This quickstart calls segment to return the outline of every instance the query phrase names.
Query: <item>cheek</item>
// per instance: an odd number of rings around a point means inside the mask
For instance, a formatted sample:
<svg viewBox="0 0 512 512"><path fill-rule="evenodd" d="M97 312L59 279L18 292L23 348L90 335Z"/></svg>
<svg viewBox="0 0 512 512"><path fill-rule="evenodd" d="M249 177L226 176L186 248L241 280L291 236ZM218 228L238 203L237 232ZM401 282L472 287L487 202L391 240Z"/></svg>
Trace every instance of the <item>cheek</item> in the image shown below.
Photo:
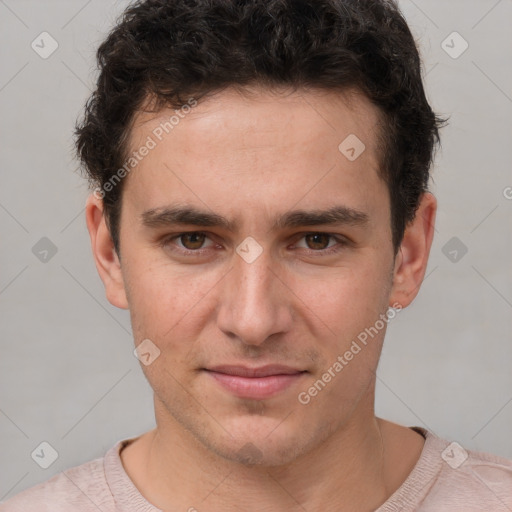
<svg viewBox="0 0 512 512"><path fill-rule="evenodd" d="M304 303L303 307L312 321L318 325L326 339L332 339L340 349L367 327L374 324L379 315L387 310L388 295L390 290L390 283L389 276L383 273L379 265L372 265L370 261L367 265L344 267L322 275L311 275L293 280L293 289L295 293Z"/></svg>
<svg viewBox="0 0 512 512"><path fill-rule="evenodd" d="M189 338L193 339L201 328L208 309L212 307L210 298L221 277L218 271L202 271L197 268L181 269L164 262L148 263L150 255L145 259L141 250L140 255L124 262L124 272L133 330L136 340L148 338L155 342L161 349L186 345Z"/></svg>

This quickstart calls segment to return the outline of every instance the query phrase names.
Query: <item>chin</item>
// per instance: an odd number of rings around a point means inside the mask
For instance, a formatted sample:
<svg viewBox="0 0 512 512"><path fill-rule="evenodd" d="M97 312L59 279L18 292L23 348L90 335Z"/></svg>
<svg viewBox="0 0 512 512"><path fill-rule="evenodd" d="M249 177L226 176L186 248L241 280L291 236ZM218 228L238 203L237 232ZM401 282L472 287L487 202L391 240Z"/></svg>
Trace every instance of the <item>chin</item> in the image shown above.
<svg viewBox="0 0 512 512"><path fill-rule="evenodd" d="M285 444L278 446L273 445L268 442L247 439L240 441L241 448L234 450L232 444L223 446L224 445L209 446L216 454L227 460L241 464L245 466L272 467L284 466L291 463L297 459L303 452L299 446L289 441Z"/></svg>
<svg viewBox="0 0 512 512"><path fill-rule="evenodd" d="M231 435L226 434L222 439L204 438L200 440L206 447L224 459L242 464L246 466L275 467L290 464L313 448L318 437L313 434L308 435L300 425L286 425L267 418L260 418L250 417L245 421L237 420L237 428L225 428Z"/></svg>

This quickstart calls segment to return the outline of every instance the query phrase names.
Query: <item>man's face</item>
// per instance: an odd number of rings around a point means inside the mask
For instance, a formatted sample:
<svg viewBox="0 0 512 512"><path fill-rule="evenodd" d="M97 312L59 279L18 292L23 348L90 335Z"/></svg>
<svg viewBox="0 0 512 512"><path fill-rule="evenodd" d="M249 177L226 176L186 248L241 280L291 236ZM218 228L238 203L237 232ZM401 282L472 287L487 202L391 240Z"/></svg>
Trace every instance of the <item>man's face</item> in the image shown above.
<svg viewBox="0 0 512 512"><path fill-rule="evenodd" d="M206 447L226 458L272 464L285 463L314 448L336 431L372 418L374 376L385 330L382 326L358 351L352 344L365 329L373 328L392 302L391 291L394 264L387 185L378 177L377 110L363 96L300 91L281 96L261 90L248 97L230 89L198 104L158 141L158 126L176 113L171 109L138 116L131 137L131 151L139 149L150 137L157 143L128 176L124 187L120 229L121 267L136 345L149 338L161 355L143 369L155 393L157 421L160 427L180 424ZM362 147L353 136L341 149L337 147L352 133L366 146L355 160ZM348 351L354 355L348 360L344 355Z"/></svg>

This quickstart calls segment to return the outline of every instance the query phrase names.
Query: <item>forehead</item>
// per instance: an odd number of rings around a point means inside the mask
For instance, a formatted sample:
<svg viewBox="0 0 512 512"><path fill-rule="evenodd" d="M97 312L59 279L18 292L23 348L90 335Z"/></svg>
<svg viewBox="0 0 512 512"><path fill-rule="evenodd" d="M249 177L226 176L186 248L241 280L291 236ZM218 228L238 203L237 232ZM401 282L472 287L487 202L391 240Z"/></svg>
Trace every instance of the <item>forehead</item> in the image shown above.
<svg viewBox="0 0 512 512"><path fill-rule="evenodd" d="M140 201L150 196L154 202L165 202L166 197L182 194L208 199L208 204L222 206L226 201L225 190L236 191L237 196L257 197L259 192L266 202L255 200L254 206L264 207L287 196L289 201L306 194L314 202L316 194L320 194L327 200L343 189L345 198L349 195L363 197L365 189L375 185L378 179L380 115L378 109L363 95L355 91L332 91L247 88L241 90L229 88L196 102L193 98L185 108L164 108L157 113L141 112L135 117L131 134L129 153L136 152L151 140L151 149L128 177L128 187Z"/></svg>
<svg viewBox="0 0 512 512"><path fill-rule="evenodd" d="M357 135L369 151L366 156L376 157L378 153L378 135L380 131L381 114L366 96L354 89L336 91L332 90L302 89L294 91L283 87L267 88L261 86L231 87L211 94L197 102L191 95L181 107L164 108L157 112L137 112L129 138L131 149L135 150L149 131L158 139L167 138L185 130L195 132L196 137L179 142L188 144L182 148L193 147L196 138L222 139L223 134L231 138L236 135L238 142L245 142L248 148L252 146L251 141L264 142L266 136L270 138L269 145L282 148L301 140L309 146L312 139L324 138L326 142L341 142L350 134ZM146 105L151 106L152 101L148 100Z"/></svg>

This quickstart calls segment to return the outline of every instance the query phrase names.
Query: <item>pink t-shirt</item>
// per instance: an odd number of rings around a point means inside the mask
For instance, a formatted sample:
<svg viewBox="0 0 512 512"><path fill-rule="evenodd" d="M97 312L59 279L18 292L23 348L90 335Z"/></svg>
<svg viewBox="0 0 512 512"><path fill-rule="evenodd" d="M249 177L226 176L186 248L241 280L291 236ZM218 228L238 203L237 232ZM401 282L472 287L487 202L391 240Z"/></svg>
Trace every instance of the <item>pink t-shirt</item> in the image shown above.
<svg viewBox="0 0 512 512"><path fill-rule="evenodd" d="M376 512L470 512L477 511L512 512L512 461L486 453L467 451L456 443L451 443L420 427L412 427L426 438L421 455L410 474L400 487ZM59 473L49 480L26 490L0 504L0 512L162 512L143 497L125 472L119 454L123 447L132 442L134 438L120 441L107 452L103 458L99 458ZM202 510L200 504L195 504L197 509Z"/></svg>

